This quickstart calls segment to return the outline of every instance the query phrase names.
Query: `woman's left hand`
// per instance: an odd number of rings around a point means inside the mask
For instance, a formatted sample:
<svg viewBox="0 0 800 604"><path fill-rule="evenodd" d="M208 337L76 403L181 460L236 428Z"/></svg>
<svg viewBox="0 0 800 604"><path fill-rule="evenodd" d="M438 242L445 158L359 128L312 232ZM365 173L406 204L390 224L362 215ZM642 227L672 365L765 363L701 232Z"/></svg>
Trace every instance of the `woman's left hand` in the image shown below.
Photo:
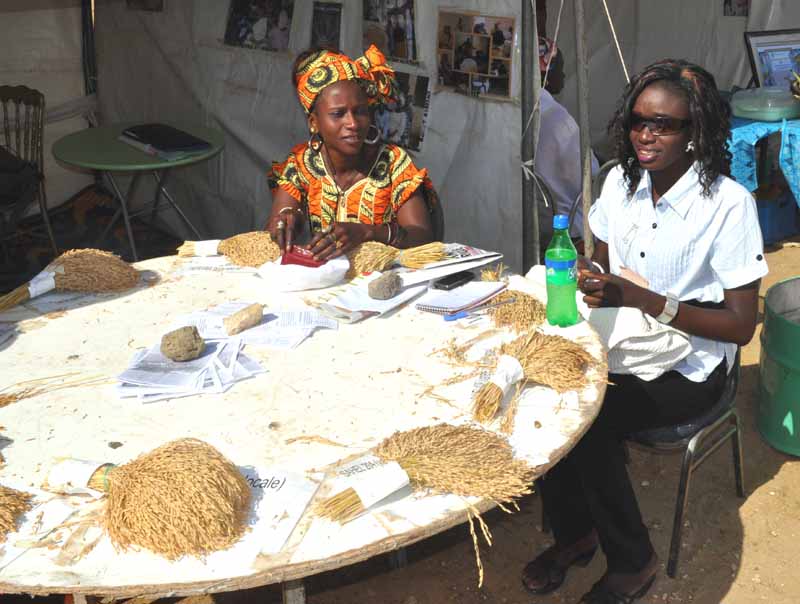
<svg viewBox="0 0 800 604"><path fill-rule="evenodd" d="M609 307L628 307L643 308L649 290L637 285L631 281L616 275L607 273L595 273L585 270L580 270L578 278L578 287L585 295L583 300L590 308Z"/></svg>
<svg viewBox="0 0 800 604"><path fill-rule="evenodd" d="M334 222L330 230L318 232L307 246L317 260L329 260L347 253L368 239L372 232L372 226L358 223Z"/></svg>

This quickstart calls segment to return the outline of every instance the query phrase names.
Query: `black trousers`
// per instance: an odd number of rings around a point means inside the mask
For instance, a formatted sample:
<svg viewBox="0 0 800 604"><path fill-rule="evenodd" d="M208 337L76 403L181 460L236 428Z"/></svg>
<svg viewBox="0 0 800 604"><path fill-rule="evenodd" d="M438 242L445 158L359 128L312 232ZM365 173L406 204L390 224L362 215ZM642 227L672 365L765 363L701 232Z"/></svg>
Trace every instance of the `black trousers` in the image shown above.
<svg viewBox="0 0 800 604"><path fill-rule="evenodd" d="M653 549L627 472L623 442L626 436L636 431L685 422L705 412L716 403L723 389L727 371L724 359L704 383L693 382L671 370L650 383L629 375L610 374L606 395L599 415L586 434L570 453L548 472L541 484L543 503L557 543L566 547L596 529L606 559L609 573L633 573L642 570L650 559Z"/></svg>

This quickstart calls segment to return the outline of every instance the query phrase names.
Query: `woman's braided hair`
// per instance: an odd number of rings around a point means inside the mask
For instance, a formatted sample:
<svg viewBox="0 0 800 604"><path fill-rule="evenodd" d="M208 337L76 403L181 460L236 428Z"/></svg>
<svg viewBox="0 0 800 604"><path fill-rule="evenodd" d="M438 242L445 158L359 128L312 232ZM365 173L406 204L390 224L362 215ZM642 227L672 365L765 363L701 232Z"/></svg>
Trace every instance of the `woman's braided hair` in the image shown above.
<svg viewBox="0 0 800 604"><path fill-rule="evenodd" d="M616 156L621 165L630 196L635 192L641 177L641 167L629 137L632 113L635 102L644 89L657 82L685 97L689 108L694 160L699 163L699 179L704 197L710 196L712 185L719 175L730 175L731 154L727 142L730 132L730 105L720 96L713 76L703 68L684 60L667 59L652 64L633 77L626 89L619 106L609 124L609 133L614 140Z"/></svg>

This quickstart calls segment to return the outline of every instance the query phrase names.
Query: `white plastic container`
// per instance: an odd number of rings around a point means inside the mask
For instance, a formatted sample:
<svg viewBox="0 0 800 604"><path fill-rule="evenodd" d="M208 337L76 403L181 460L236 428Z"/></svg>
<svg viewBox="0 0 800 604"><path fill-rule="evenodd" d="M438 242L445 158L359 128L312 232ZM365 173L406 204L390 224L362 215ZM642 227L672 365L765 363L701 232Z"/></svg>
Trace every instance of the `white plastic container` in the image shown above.
<svg viewBox="0 0 800 604"><path fill-rule="evenodd" d="M733 115L737 117L762 121L779 121L783 119L795 119L800 117L800 101L794 98L788 88L778 87L764 87L737 91L732 97L731 104Z"/></svg>

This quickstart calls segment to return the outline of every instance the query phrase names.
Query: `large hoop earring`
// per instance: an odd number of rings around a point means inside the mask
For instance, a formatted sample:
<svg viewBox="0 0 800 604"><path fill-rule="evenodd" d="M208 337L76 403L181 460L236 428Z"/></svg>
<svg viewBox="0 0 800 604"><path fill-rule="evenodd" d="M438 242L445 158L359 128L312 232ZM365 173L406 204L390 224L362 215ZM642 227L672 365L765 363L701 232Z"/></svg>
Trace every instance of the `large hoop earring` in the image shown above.
<svg viewBox="0 0 800 604"><path fill-rule="evenodd" d="M319 152L322 146L323 142L320 134L316 131L311 131L307 144L308 148L314 152Z"/></svg>
<svg viewBox="0 0 800 604"><path fill-rule="evenodd" d="M375 135L372 137L367 136L364 140L365 144L373 145L377 143L381 140L381 132L375 124L370 124L368 129L367 134L369 134L370 129L374 129Z"/></svg>

